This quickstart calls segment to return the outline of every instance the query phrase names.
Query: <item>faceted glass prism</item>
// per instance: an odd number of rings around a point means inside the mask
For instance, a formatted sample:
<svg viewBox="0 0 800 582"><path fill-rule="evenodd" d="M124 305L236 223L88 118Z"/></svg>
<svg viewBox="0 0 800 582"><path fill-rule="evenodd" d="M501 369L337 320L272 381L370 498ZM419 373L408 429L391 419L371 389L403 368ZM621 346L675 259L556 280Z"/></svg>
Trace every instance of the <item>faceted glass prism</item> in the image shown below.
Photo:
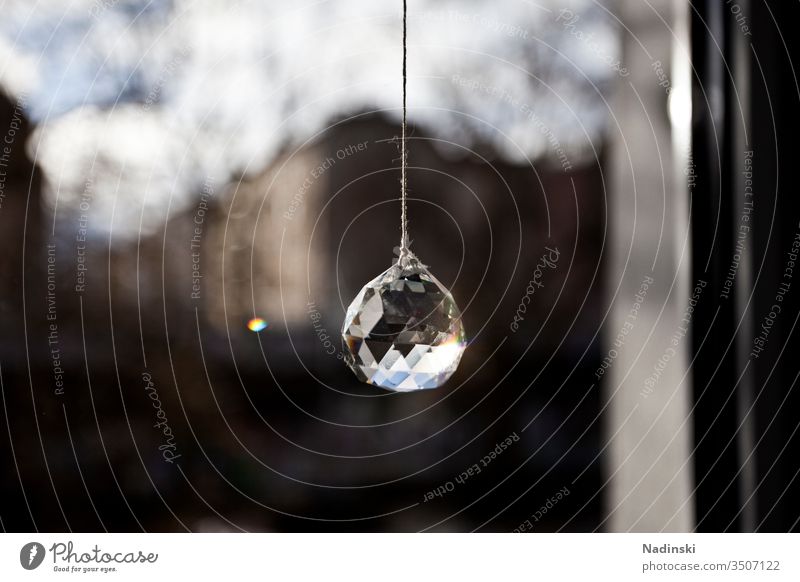
<svg viewBox="0 0 800 582"><path fill-rule="evenodd" d="M401 253L400 259L387 270L364 286L348 308L342 331L347 363L361 381L392 391L405 392L436 388L445 383L457 368L466 345L461 314L451 294L410 251L406 250Z"/></svg>

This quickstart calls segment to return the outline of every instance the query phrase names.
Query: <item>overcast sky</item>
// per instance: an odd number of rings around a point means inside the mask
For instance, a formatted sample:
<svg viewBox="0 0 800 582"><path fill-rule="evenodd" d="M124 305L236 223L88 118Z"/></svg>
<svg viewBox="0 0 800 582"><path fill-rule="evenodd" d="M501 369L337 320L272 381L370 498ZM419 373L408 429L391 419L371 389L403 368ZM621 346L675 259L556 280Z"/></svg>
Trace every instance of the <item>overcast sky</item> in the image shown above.
<svg viewBox="0 0 800 582"><path fill-rule="evenodd" d="M100 0L0 0L0 83L13 97L26 96L26 110L39 128L28 147L48 177L47 201L66 212L75 207L90 178L94 197L91 226L95 233L125 237L138 233L140 215L144 229L156 228L169 204L171 214L187 205L208 175L220 184L236 174L262 171L282 146L302 144L342 115L379 109L398 120L401 101L401 4L368 0L303 1L252 1L182 0L155 2ZM602 92L620 74L615 20L594 2L572 2L567 13L553 0L413 0L409 1L409 120L426 132L468 146L478 141L493 145L499 155L518 163L555 155L554 139L577 158L597 143L608 122Z"/></svg>

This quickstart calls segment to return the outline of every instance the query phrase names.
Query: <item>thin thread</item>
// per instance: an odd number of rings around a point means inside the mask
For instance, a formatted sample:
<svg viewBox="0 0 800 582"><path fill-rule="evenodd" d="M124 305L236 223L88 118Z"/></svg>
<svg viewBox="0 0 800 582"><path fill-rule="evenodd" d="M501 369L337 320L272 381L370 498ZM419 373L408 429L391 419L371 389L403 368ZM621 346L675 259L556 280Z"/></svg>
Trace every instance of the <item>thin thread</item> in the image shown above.
<svg viewBox="0 0 800 582"><path fill-rule="evenodd" d="M406 142L407 120L407 0L403 0L403 53L402 74L403 80L402 97L403 101L402 108L401 163L401 231L402 231L400 248L401 256L408 250L408 232L407 209L407 147Z"/></svg>

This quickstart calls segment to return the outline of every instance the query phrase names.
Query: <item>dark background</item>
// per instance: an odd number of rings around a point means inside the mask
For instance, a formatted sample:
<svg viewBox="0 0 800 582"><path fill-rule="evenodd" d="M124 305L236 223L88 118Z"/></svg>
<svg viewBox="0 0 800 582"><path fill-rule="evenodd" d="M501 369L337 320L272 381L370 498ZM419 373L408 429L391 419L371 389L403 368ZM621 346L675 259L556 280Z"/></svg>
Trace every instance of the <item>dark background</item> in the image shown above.
<svg viewBox="0 0 800 582"><path fill-rule="evenodd" d="M611 315L611 258L625 251L614 246L620 190L612 161L620 142L613 129L578 146L563 141L570 164L560 163L555 141L528 162L510 158L497 141L464 123L462 141L441 137L451 118L411 124L409 171L411 249L452 292L463 311L469 344L459 369L445 388L413 394L392 394L358 383L326 341L336 346L345 309L363 284L388 267L399 239L399 165L397 112L366 106L333 114L316 137L279 130L281 147L267 159L223 175L202 164L172 186L176 203L151 214L116 216L137 235L123 236L92 223L84 246L80 205L54 205L53 191L67 190L36 146L49 121L9 86L0 86L0 150L8 144L0 201L0 520L3 531L513 531L590 531L614 529L610 500L624 497L626 463L613 464L609 436L622 429L610 420L609 380L594 377L619 323ZM684 460L693 472L688 498L697 531L796 531L800 519L797 362L798 281L793 281L763 353L754 359L749 352L771 307L800 221L795 176L798 131L797 3L739 2L753 33L745 36L730 2L689 3L693 182L665 195L664 207L688 191L691 279L709 281L687 341L691 449ZM753 149L757 200L743 262L730 298L721 299L741 223L742 153ZM513 51L543 78L515 89L555 128L564 120L538 100L544 81L556 82L565 70L555 51L535 49ZM153 72L122 70L110 98L94 98L80 113L113 113L115 106L150 107ZM102 156L80 175L84 195L93 204L124 199L110 184L127 173ZM509 327L545 246L559 249L559 264L546 277L516 334ZM576 79L558 94L600 102L630 80L615 74ZM464 484L454 480L512 435L519 439ZM648 62L647 79L661 103L654 113L659 128L671 107ZM165 460L154 395L171 432L172 462ZM124 20L139 15L136 2L122 2L104 11ZM94 126L86 122L60 147L80 149ZM566 28L550 25L540 39L579 42ZM51 64L43 94L56 93L63 63ZM173 13L171 2L145 13L145 28ZM644 359L621 373L646 378L655 362ZM337 160L300 193L304 181L328 158ZM199 253L200 291L193 296L193 252ZM581 13L583 31L597 26L599 11ZM213 78L192 99L216 99ZM25 30L20 46L35 45L42 32ZM270 324L257 334L246 327L254 316ZM81 259L87 267L85 288L75 289ZM639 135L626 135L626 148L649 143ZM145 144L134 124L124 140ZM365 150L338 158L337 152L362 143ZM248 124L258 112L242 108L239 123ZM626 20L647 44L647 28ZM199 248L189 245L201 217ZM654 225L662 220L659 209L647 208ZM92 24L76 13L77 31ZM65 87L85 99L81 85ZM599 111L587 102L580 113Z"/></svg>
<svg viewBox="0 0 800 582"><path fill-rule="evenodd" d="M421 131L411 141L412 246L459 300L471 343L459 369L445 389L410 395L388 394L358 383L337 357L328 355L308 318L282 326L280 305L259 305L256 312L273 324L259 335L245 329L250 273L238 280L237 271L248 273L252 250L231 249L225 269L228 301L242 299L220 326L207 312L217 300L191 301L190 251L186 243L194 211L173 217L156 234L121 247L96 239L88 243L86 291L75 291L76 251L67 226L61 240L48 232L54 217L39 201L40 174L17 147L2 216L3 255L2 350L3 405L8 431L3 433L3 524L8 530L95 531L234 529L296 531L470 529L509 531L565 486L570 497L538 527L586 530L598 522L600 484L598 392L584 378L597 367L596 332L602 278L599 273L604 220L599 166L590 165L571 171L486 162L476 156L448 163ZM317 206L344 188L323 215L320 288L326 291L337 276L346 303L363 283L389 265L397 238L397 148L386 142L400 130L374 114L335 125L311 150L321 160L348 144L368 140L373 145L353 163L335 165L315 192ZM225 246L206 243L226 227L249 238L269 224L235 208L264 193L243 181L232 204L212 200L204 225L204 257L224 252ZM518 336L508 329L534 267L547 245L558 248L564 267L553 271ZM55 297L64 394L56 394L49 342L47 244L55 244ZM515 432L521 439L471 480L425 503L425 493L449 482ZM143 373L151 375L181 458L165 464L158 447L161 442ZM312 289L311 295L336 343L343 310L336 294ZM348 222L371 202L386 201L345 233ZM221 269L204 273L203 292L223 277ZM3 100L6 126L14 103ZM460 227L442 217L442 208L452 213Z"/></svg>

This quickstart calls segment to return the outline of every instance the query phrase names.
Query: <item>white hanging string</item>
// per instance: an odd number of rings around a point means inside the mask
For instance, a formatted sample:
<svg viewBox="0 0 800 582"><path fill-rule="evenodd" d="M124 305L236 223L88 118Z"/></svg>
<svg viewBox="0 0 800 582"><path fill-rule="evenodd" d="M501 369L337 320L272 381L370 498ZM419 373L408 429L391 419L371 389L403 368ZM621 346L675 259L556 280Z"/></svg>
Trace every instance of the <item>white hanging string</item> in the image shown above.
<svg viewBox="0 0 800 582"><path fill-rule="evenodd" d="M407 146L406 142L407 122L407 0L403 0L403 51L402 74L403 80L402 97L403 101L402 108L401 162L401 232L400 257L402 258L409 253L408 240L407 199Z"/></svg>

